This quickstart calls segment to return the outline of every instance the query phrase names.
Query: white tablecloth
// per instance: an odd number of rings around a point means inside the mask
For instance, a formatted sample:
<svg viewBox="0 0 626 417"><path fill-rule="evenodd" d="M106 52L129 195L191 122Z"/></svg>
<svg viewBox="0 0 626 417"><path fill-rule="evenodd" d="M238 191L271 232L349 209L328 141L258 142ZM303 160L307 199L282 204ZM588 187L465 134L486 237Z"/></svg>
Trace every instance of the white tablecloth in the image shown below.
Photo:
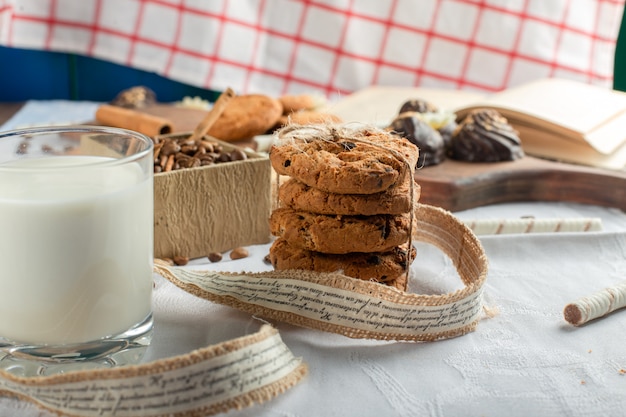
<svg viewBox="0 0 626 417"><path fill-rule="evenodd" d="M473 209L455 214L462 219L488 218L549 217L600 217L604 230L595 232L485 236L481 237L490 265L485 291L485 304L489 311L474 332L457 338L431 343L405 343L359 340L273 322L290 349L309 365L309 374L300 384L270 402L227 414L231 416L356 416L572 416L591 417L622 416L626 407L626 310L577 328L567 324L561 312L567 303L626 279L626 214L616 209L564 203L515 203ZM157 275L154 296L155 334L144 361L171 356L254 332L260 327L261 321L245 313L200 299L186 293ZM417 258L411 270L410 291L432 294L450 291L461 286L451 261L433 247L420 243ZM227 271L258 271L272 269L262 261L268 250L268 245L251 246L249 258L233 261L226 255L220 263L210 264L205 258L192 261L187 268ZM0 397L0 417L47 417L51 415L27 403Z"/></svg>
<svg viewBox="0 0 626 417"><path fill-rule="evenodd" d="M286 344L309 365L309 374L300 384L270 402L227 414L233 416L469 416L621 416L626 408L626 327L625 312L619 312L579 328L567 324L562 317L562 308L568 303L626 278L626 215L618 210L571 204L549 203L527 203L485 207L457 213L461 219L498 216L517 217L521 215L602 217L603 232L486 236L481 239L491 265L484 297L492 317L483 319L475 332L454 339L430 343L398 343L358 340L274 322ZM250 315L191 296L160 277L156 277L157 286L154 292L155 333L145 361L179 354L256 331L262 323ZM413 267L410 285L410 291L429 293L448 291L460 285L451 262L435 248L419 244L419 255ZM250 246L250 257L232 262L227 256L219 263L210 265L206 259L195 260L187 267L227 271L257 271L271 269L262 260L268 249L268 245ZM49 417L33 405L0 397L0 416Z"/></svg>

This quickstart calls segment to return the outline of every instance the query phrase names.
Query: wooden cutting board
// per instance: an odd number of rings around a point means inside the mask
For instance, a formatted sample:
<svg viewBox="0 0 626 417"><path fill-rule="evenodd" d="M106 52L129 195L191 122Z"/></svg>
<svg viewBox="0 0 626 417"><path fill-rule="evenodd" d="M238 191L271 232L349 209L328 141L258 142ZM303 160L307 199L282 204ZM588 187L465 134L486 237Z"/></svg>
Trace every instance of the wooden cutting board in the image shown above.
<svg viewBox="0 0 626 417"><path fill-rule="evenodd" d="M421 189L420 201L427 204L439 206L451 211L458 211L498 203L521 201L559 201L579 203L618 208L626 211L626 171L611 171L556 162L527 156L519 160L510 162L488 163L473 163L448 160L438 165L424 168L417 171L415 178Z"/></svg>
<svg viewBox="0 0 626 417"><path fill-rule="evenodd" d="M420 202L442 207L453 212L498 203L521 201L560 201L589 204L626 210L626 171L615 171L557 162L527 156L517 161L493 163L475 163L447 160L438 165L417 170L416 180L422 187ZM444 108L454 108L471 102L477 98L477 94L438 89L386 87L372 87L350 95L328 107L327 111L335 113L346 122L370 123L380 126L389 124L402 104L409 99L420 98L428 100Z"/></svg>
<svg viewBox="0 0 626 417"><path fill-rule="evenodd" d="M171 121L173 125L172 133L190 132L194 130L197 125L201 122L208 112L207 110L179 107L167 104L156 104L137 110L143 112L166 119Z"/></svg>

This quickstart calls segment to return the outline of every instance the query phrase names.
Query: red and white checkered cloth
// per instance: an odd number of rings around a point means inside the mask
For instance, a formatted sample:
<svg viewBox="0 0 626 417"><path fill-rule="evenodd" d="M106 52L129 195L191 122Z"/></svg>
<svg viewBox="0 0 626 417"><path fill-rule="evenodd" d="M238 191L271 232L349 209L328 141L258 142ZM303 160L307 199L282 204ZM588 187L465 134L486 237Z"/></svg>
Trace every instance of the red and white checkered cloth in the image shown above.
<svg viewBox="0 0 626 417"><path fill-rule="evenodd" d="M346 94L371 85L420 86L465 89L493 92L531 80L546 77L562 77L610 87L612 83L614 51L625 0L312 0L304 1L280 0L0 0L0 44L14 47L73 52L153 72L191 85L217 90L230 86L240 93L259 92L275 95L290 93L315 92L329 97Z"/></svg>

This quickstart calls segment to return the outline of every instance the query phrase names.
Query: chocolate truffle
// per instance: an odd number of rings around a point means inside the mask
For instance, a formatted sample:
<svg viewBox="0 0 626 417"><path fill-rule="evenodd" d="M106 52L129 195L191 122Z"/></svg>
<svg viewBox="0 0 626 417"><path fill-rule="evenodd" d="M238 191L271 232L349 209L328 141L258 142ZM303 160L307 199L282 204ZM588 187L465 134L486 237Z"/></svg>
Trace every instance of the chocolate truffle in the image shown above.
<svg viewBox="0 0 626 417"><path fill-rule="evenodd" d="M412 99L403 103L399 110L398 115L406 112L431 113L438 112L439 110L435 105L425 100L421 99Z"/></svg>
<svg viewBox="0 0 626 417"><path fill-rule="evenodd" d="M143 86L137 86L122 91L112 100L110 104L116 106L128 108L144 108L156 104L156 95L154 91L147 87Z"/></svg>
<svg viewBox="0 0 626 417"><path fill-rule="evenodd" d="M401 106L398 115L407 112L417 112L423 115L422 119L427 122L436 130L440 133L444 141L444 146L447 148L450 142L451 136L457 126L454 113L442 111L435 104L423 99L416 98L405 101Z"/></svg>
<svg viewBox="0 0 626 417"><path fill-rule="evenodd" d="M472 162L490 162L509 161L519 159L525 155L521 146L521 142L517 132L498 111L490 109L478 109L469 113L459 124L453 134L448 152L448 156L453 159Z"/></svg>
<svg viewBox="0 0 626 417"><path fill-rule="evenodd" d="M423 120L419 112L406 112L397 116L390 124L389 129L398 135L409 140L419 148L419 157L417 165L418 168L439 164L445 159L445 149L443 139L439 132L430 126L430 124Z"/></svg>

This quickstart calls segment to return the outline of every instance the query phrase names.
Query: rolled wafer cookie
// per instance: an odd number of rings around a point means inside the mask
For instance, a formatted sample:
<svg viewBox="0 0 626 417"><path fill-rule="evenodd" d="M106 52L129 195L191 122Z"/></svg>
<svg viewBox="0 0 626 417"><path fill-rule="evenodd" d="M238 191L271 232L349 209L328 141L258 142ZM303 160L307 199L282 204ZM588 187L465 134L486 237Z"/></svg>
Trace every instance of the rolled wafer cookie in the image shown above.
<svg viewBox="0 0 626 417"><path fill-rule="evenodd" d="M578 232L585 232L598 231L602 229L602 221L598 218L529 218L525 217L517 219L487 219L465 220L464 223L477 235L507 234L528 233L555 233Z"/></svg>
<svg viewBox="0 0 626 417"><path fill-rule="evenodd" d="M609 287L590 295L579 299L565 306L563 314L566 321L574 325L579 326L593 320L607 315L613 312L626 307L626 281L617 285Z"/></svg>

